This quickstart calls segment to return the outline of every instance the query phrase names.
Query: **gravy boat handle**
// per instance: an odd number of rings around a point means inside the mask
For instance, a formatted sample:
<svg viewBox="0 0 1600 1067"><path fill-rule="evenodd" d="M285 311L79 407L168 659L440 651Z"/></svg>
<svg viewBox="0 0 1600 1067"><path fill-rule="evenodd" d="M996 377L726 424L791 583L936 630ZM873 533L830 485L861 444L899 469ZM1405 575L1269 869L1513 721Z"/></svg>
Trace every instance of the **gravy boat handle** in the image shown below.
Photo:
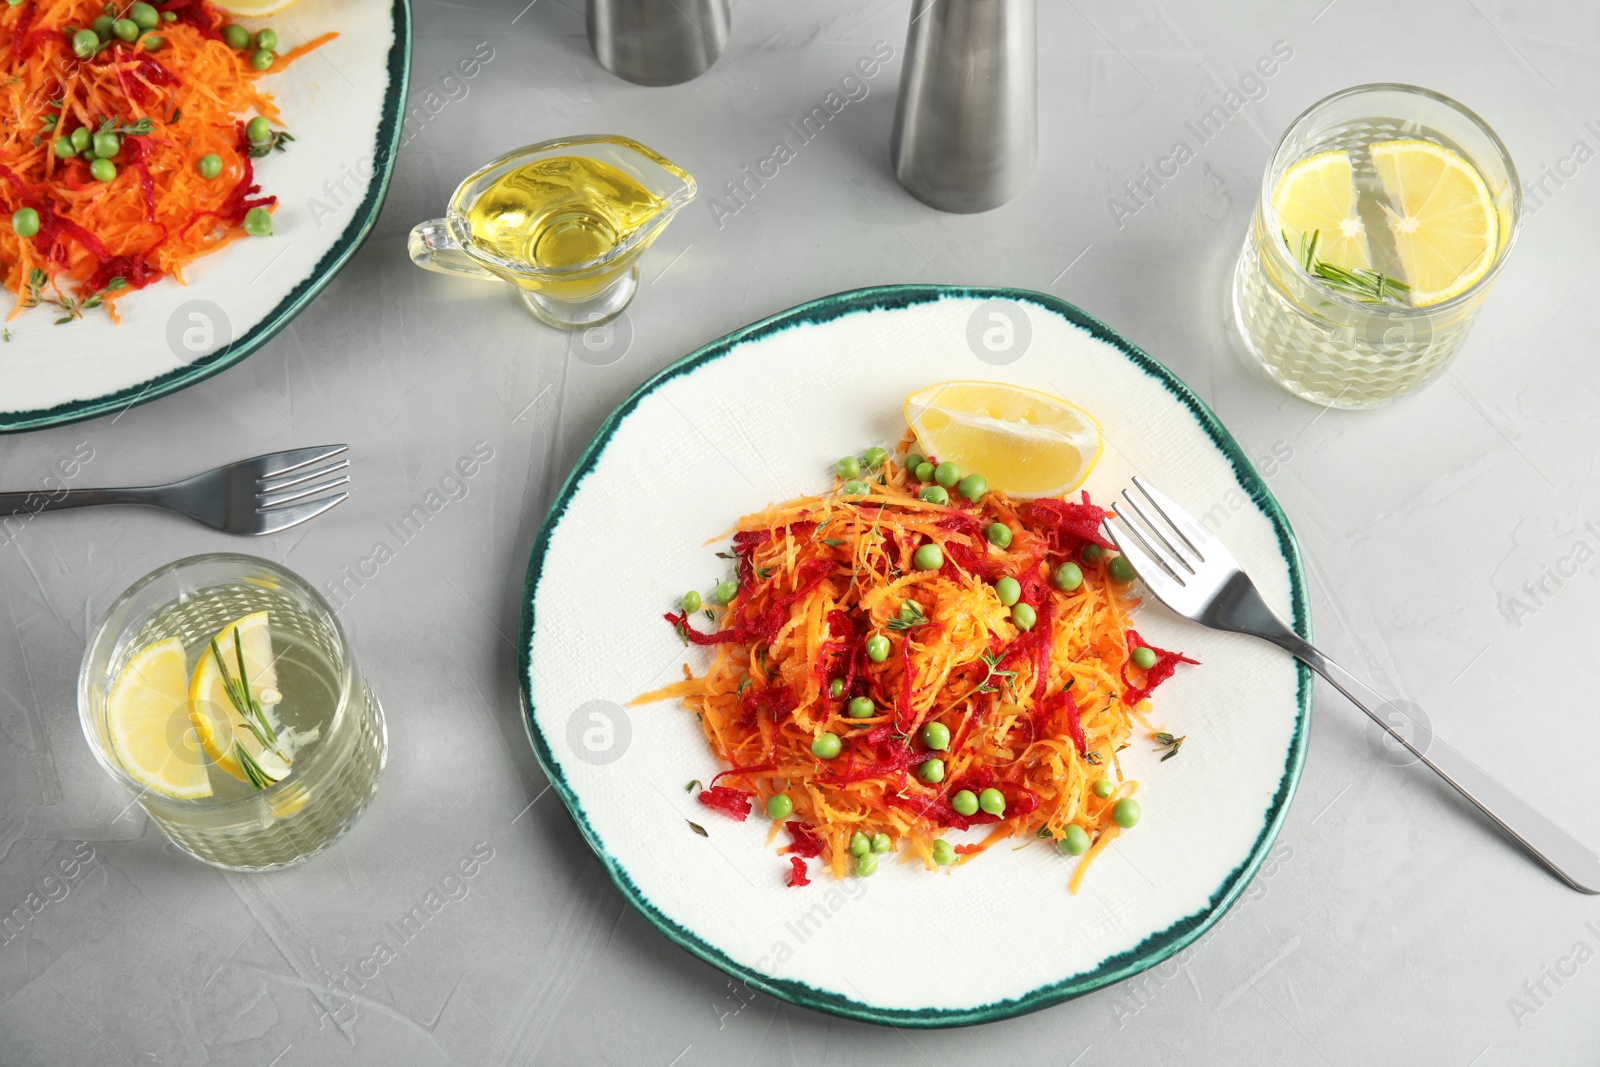
<svg viewBox="0 0 1600 1067"><path fill-rule="evenodd" d="M408 239L408 252L413 264L437 272L483 280L500 281L504 280L475 262L468 256L450 233L446 219L436 219L419 224L413 228Z"/></svg>

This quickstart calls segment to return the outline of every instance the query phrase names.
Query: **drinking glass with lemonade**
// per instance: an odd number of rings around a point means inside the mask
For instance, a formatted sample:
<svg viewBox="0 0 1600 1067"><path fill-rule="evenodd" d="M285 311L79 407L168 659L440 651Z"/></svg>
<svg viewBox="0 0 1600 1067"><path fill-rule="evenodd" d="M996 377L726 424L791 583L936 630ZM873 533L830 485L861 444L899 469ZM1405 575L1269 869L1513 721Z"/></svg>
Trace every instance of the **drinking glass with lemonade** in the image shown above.
<svg viewBox="0 0 1600 1067"><path fill-rule="evenodd" d="M79 674L79 706L82 728L98 761L181 849L214 866L243 870L273 869L297 862L330 846L351 826L372 797L386 758L386 729L381 707L365 685L334 614L318 593L288 571L261 558L212 553L180 560L147 575L116 600L92 637Z"/></svg>
<svg viewBox="0 0 1600 1067"><path fill-rule="evenodd" d="M1272 378L1303 399L1342 408L1377 407L1433 379L1460 348L1515 239L1521 212L1520 187L1511 157L1498 137L1476 114L1445 96L1410 85L1374 84L1345 89L1313 105L1292 124L1273 153L1235 275L1232 294L1235 319L1248 349Z"/></svg>

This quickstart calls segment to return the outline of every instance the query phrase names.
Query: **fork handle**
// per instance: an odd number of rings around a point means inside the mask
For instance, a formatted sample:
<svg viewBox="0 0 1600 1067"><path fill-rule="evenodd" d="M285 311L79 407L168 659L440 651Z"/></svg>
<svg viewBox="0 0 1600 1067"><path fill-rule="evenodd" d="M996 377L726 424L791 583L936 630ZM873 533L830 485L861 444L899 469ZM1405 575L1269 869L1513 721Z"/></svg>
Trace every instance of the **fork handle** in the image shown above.
<svg viewBox="0 0 1600 1067"><path fill-rule="evenodd" d="M1298 636L1287 633L1267 637L1313 668L1415 756L1475 805L1499 828L1568 885L1584 893L1600 894L1600 856L1486 771L1439 738L1433 732ZM1402 735L1394 724L1396 719L1407 725L1420 744Z"/></svg>
<svg viewBox="0 0 1600 1067"><path fill-rule="evenodd" d="M44 490L27 492L0 492L0 516L14 516L100 505L129 504L160 506L157 496L158 487L135 487L115 489L68 489L52 493Z"/></svg>

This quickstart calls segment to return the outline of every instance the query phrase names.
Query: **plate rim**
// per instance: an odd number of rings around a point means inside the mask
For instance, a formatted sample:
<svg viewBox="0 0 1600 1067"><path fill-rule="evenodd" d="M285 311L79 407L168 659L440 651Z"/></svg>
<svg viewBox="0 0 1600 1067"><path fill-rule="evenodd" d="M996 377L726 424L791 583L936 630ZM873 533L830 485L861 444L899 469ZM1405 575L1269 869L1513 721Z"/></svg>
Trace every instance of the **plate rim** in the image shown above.
<svg viewBox="0 0 1600 1067"><path fill-rule="evenodd" d="M1262 829L1245 860L1224 877L1216 902L1180 919L1123 952L1103 960L1092 970L1050 983L1022 995L969 1008L880 1008L796 981L765 976L741 964L661 912L641 891L624 867L601 846L581 802L560 771L534 718L531 667L535 596L549 542L571 500L623 420L653 391L744 344L798 325L819 324L860 312L901 309L951 298L999 299L1038 304L1114 347L1183 404L1231 464L1240 487L1268 518L1289 571L1294 631L1311 640L1308 591L1297 541L1283 509L1233 437L1207 405L1167 368L1104 323L1070 303L1052 295L1019 288L897 283L842 291L802 303L734 331L674 361L643 382L606 417L564 481L547 512L532 546L524 580L518 655L522 721L537 760L583 836L623 898L665 936L695 956L753 988L796 1005L867 1023L918 1028L940 1028L993 1022L1036 1011L1116 983L1155 966L1194 943L1232 907L1273 848L1302 774L1310 735L1312 675L1307 665L1297 662L1297 713L1287 761Z"/></svg>
<svg viewBox="0 0 1600 1067"><path fill-rule="evenodd" d="M289 324L326 286L364 242L376 222L387 195L400 142L405 99L409 81L413 35L410 0L393 0L390 10L396 33L386 61L388 80L377 131L377 157L383 159L351 221L307 277L295 285L274 308L243 337L193 362L100 397L67 401L54 407L0 412L0 434L12 434L75 423L141 405L182 390L242 362Z"/></svg>

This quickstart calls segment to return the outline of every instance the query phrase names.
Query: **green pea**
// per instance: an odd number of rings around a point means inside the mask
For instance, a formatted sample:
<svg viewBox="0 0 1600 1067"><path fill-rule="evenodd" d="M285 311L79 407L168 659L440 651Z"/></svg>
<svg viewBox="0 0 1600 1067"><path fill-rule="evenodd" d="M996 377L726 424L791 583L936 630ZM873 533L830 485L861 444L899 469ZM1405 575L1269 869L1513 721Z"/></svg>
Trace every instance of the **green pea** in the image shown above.
<svg viewBox="0 0 1600 1067"><path fill-rule="evenodd" d="M259 31L255 36L255 44L258 49L275 50L278 44L278 35L271 28L266 28Z"/></svg>
<svg viewBox="0 0 1600 1067"><path fill-rule="evenodd" d="M145 37L142 43L142 47L146 52L153 53L162 49L166 43L165 37L158 35L150 35Z"/></svg>
<svg viewBox="0 0 1600 1067"><path fill-rule="evenodd" d="M863 454L863 462L868 469L876 469L882 466L888 457L888 452L880 447L870 447Z"/></svg>
<svg viewBox="0 0 1600 1067"><path fill-rule="evenodd" d="M943 506L949 504L949 494L944 488L936 485L931 485L922 489L918 495L921 500Z"/></svg>
<svg viewBox="0 0 1600 1067"><path fill-rule="evenodd" d="M861 466L858 460L853 456L847 456L838 460L835 465L838 475L843 478L850 479L858 478L861 472Z"/></svg>
<svg viewBox="0 0 1600 1067"><path fill-rule="evenodd" d="M936 784L942 781L945 775L945 765L942 758L930 758L919 765L916 771L917 777L924 782L931 784Z"/></svg>
<svg viewBox="0 0 1600 1067"><path fill-rule="evenodd" d="M837 757L842 750L842 741L836 734L825 732L816 737L811 745L811 749L814 755L821 759L832 759Z"/></svg>
<svg viewBox="0 0 1600 1067"><path fill-rule="evenodd" d="M40 229L40 216L36 209L29 207L21 207L14 212L12 218L12 224L14 231L19 238L28 239L34 237Z"/></svg>
<svg viewBox="0 0 1600 1067"><path fill-rule="evenodd" d="M1134 666L1143 671L1148 671L1157 664L1157 655L1153 650L1147 647L1138 647L1131 653L1131 660Z"/></svg>
<svg viewBox="0 0 1600 1067"><path fill-rule="evenodd" d="M111 27L111 32L119 39L129 44L139 38L141 31L138 25L130 19L120 18L114 21Z"/></svg>
<svg viewBox="0 0 1600 1067"><path fill-rule="evenodd" d="M933 481L936 469L932 463L926 460L924 460L913 469L914 476L920 481L925 482Z"/></svg>
<svg viewBox="0 0 1600 1067"><path fill-rule="evenodd" d="M991 787L983 789L978 796L978 802L981 809L990 814L998 816L1004 813L1006 805L1005 797L999 790Z"/></svg>
<svg viewBox="0 0 1600 1067"><path fill-rule="evenodd" d="M1092 788L1093 793L1098 797L1102 799L1108 798L1115 790L1115 785L1109 778L1103 777L1094 782Z"/></svg>
<svg viewBox="0 0 1600 1067"><path fill-rule="evenodd" d="M871 661L881 663L887 659L892 649L888 638L880 634L875 634L868 638L865 645L867 654Z"/></svg>
<svg viewBox="0 0 1600 1067"><path fill-rule="evenodd" d="M960 479L958 486L959 493L969 501L975 503L979 501L988 491L988 483L981 475L973 474Z"/></svg>
<svg viewBox="0 0 1600 1067"><path fill-rule="evenodd" d="M106 159L111 159L117 155L121 147L121 139L114 133L96 133L92 139L93 150L96 156Z"/></svg>
<svg viewBox="0 0 1600 1067"><path fill-rule="evenodd" d="M276 56L272 51L264 49L258 49L250 55L250 66L257 71L266 71L275 63Z"/></svg>
<svg viewBox="0 0 1600 1067"><path fill-rule="evenodd" d="M224 42L231 48L237 51L241 51L249 47L251 40L251 35L244 27L234 24L228 24L222 31Z"/></svg>
<svg viewBox="0 0 1600 1067"><path fill-rule="evenodd" d="M702 604L702 597L698 591L692 590L683 595L681 602L682 609L688 615L700 610ZM215 178L217 171L206 174L205 159L217 160L217 169L220 170L220 160L214 155L209 155L202 159L201 174L208 178Z"/></svg>
<svg viewBox="0 0 1600 1067"><path fill-rule="evenodd" d="M997 521L989 525L986 530L986 537L989 542L999 548L1004 549L1009 547L1013 539L1013 534L1010 528L1003 523Z"/></svg>
<svg viewBox="0 0 1600 1067"><path fill-rule="evenodd" d="M1011 617L1013 624L1019 629L1025 631L1031 631L1037 621L1037 614L1034 608L1024 603L1017 603L1012 607Z"/></svg>
<svg viewBox="0 0 1600 1067"><path fill-rule="evenodd" d="M1125 829L1133 827L1140 821L1142 810L1137 800L1131 797L1125 797L1116 802L1112 811L1113 818L1117 825Z"/></svg>
<svg viewBox="0 0 1600 1067"><path fill-rule="evenodd" d="M963 816L973 816L979 809L979 801L977 795L970 790L964 789L955 793L950 799L951 807L959 814Z"/></svg>
<svg viewBox="0 0 1600 1067"><path fill-rule="evenodd" d="M876 714L876 705L870 697L860 696L852 699L848 704L847 713L850 718L857 719L869 718Z"/></svg>
<svg viewBox="0 0 1600 1067"><path fill-rule="evenodd" d="M101 182L112 182L117 175L117 168L110 160L97 158L90 163L90 173L93 178Z"/></svg>
<svg viewBox="0 0 1600 1067"><path fill-rule="evenodd" d="M1003 576L994 583L994 588L1000 601L1003 606L1010 607L1017 603L1021 595L1021 587L1015 578L1008 576Z"/></svg>
<svg viewBox="0 0 1600 1067"><path fill-rule="evenodd" d="M243 223L245 231L250 235L260 237L270 236L273 232L272 217L265 208L257 207L247 211Z"/></svg>
<svg viewBox="0 0 1600 1067"><path fill-rule="evenodd" d="M1079 856L1086 852L1090 845L1089 837L1086 831L1080 826L1074 823L1067 826L1063 836L1057 843L1058 850L1063 854L1069 856Z"/></svg>
<svg viewBox="0 0 1600 1067"><path fill-rule="evenodd" d="M128 11L128 16L141 30L153 30L160 24L159 12L150 4L139 0L132 4Z"/></svg>
<svg viewBox="0 0 1600 1067"><path fill-rule="evenodd" d="M904 464L904 469L908 472L915 476L917 470L925 460L923 456L917 453L913 452L907 454Z"/></svg>
<svg viewBox="0 0 1600 1067"><path fill-rule="evenodd" d="M271 140L272 132L270 122L263 116L259 115L249 120L246 126L246 135L250 142L257 145L266 143Z"/></svg>
<svg viewBox="0 0 1600 1067"><path fill-rule="evenodd" d="M939 839L934 842L931 849L933 861L940 866L947 866L954 862L956 855L951 845L945 839Z"/></svg>
<svg viewBox="0 0 1600 1067"><path fill-rule="evenodd" d="M74 53L79 57L87 59L93 56L99 48L100 40L97 34L91 29L80 29L72 36L72 45Z"/></svg>
<svg viewBox="0 0 1600 1067"><path fill-rule="evenodd" d="M785 794L776 794L766 801L766 811L769 817L775 821L787 818L793 811L793 801Z"/></svg>
<svg viewBox="0 0 1600 1067"><path fill-rule="evenodd" d="M869 852L856 858L854 869L855 875L859 877L867 877L875 873L878 867L878 857Z"/></svg>
<svg viewBox="0 0 1600 1067"><path fill-rule="evenodd" d="M1133 567L1124 556L1119 555L1111 559L1107 568L1108 574L1113 582L1124 585L1132 583L1137 578Z"/></svg>
<svg viewBox="0 0 1600 1067"><path fill-rule="evenodd" d="M883 854L891 851L893 846L890 837L885 833L878 833L873 835L871 842L871 849L873 853Z"/></svg>
<svg viewBox="0 0 1600 1067"><path fill-rule="evenodd" d="M828 690L830 698L836 699L842 695L844 687L844 680L841 678L835 678L830 681Z"/></svg>
<svg viewBox="0 0 1600 1067"><path fill-rule="evenodd" d="M178 16L175 11L161 11L161 18L163 22L171 23L176 21Z"/></svg>
<svg viewBox="0 0 1600 1067"><path fill-rule="evenodd" d="M955 463L947 461L938 464L934 473L934 480L948 490L957 486L963 476L959 467Z"/></svg>
<svg viewBox="0 0 1600 1067"><path fill-rule="evenodd" d="M849 851L851 855L858 858L871 852L871 840L865 833L858 831L852 835L849 845Z"/></svg>
<svg viewBox="0 0 1600 1067"><path fill-rule="evenodd" d="M116 19L107 14L103 14L93 19L90 26L100 40L108 40L113 36Z"/></svg>
<svg viewBox="0 0 1600 1067"><path fill-rule="evenodd" d="M719 604L726 605L732 602L738 594L739 586L737 581L731 579L719 583L715 591L715 598Z"/></svg>
<svg viewBox="0 0 1600 1067"><path fill-rule="evenodd" d="M1054 569L1052 576L1052 584L1059 590L1066 592L1073 592L1082 585L1083 577L1081 568L1075 563L1069 561L1063 563Z"/></svg>
<svg viewBox="0 0 1600 1067"><path fill-rule="evenodd" d="M938 722L929 722L921 729L920 738L925 747L934 751L943 751L947 749L950 739L950 732L947 726Z"/></svg>
<svg viewBox="0 0 1600 1067"><path fill-rule="evenodd" d="M857 496L869 493L869 485L865 482L858 480L850 480L843 483L842 490L845 495Z"/></svg>
<svg viewBox="0 0 1600 1067"><path fill-rule="evenodd" d="M53 150L58 158L71 158L77 154L77 150L73 145L70 136L62 136L55 139Z"/></svg>
<svg viewBox="0 0 1600 1067"><path fill-rule="evenodd" d="M86 127L80 126L71 133L70 140L73 147L76 151L81 153L90 147L92 136L91 131Z"/></svg>
<svg viewBox="0 0 1600 1067"><path fill-rule="evenodd" d="M1103 556L1104 550L1097 544L1090 543L1083 548L1082 552L1082 556L1085 562L1091 565L1097 564Z"/></svg>
<svg viewBox="0 0 1600 1067"><path fill-rule="evenodd" d="M913 557L913 564L918 570L933 571L940 569L944 562L944 555L942 549L936 544L925 544L916 550Z"/></svg>

